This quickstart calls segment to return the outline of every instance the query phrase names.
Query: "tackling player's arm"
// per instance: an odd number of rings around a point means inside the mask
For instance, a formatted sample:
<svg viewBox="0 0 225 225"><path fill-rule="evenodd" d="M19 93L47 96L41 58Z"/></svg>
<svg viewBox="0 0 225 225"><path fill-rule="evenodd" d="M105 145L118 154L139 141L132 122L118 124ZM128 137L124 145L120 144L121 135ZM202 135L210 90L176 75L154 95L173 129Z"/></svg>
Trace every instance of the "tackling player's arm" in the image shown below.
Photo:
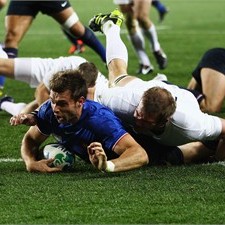
<svg viewBox="0 0 225 225"><path fill-rule="evenodd" d="M44 135L38 130L37 126L32 126L27 132L24 136L21 147L21 155L25 163L27 171L32 172L36 172L34 171L41 172L57 172L62 170L59 168L52 168L48 166L55 159L47 159L37 160L37 156L39 152L39 148L42 143L49 137L45 135Z"/></svg>

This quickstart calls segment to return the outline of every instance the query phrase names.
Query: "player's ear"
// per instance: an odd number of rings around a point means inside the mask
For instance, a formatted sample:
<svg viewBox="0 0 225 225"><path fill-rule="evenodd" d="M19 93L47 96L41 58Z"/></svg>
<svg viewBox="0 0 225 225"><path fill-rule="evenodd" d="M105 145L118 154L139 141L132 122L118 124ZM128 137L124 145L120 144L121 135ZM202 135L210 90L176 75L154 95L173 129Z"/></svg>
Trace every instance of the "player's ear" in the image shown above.
<svg viewBox="0 0 225 225"><path fill-rule="evenodd" d="M82 95L78 100L79 105L83 105L84 101L85 103L85 99Z"/></svg>

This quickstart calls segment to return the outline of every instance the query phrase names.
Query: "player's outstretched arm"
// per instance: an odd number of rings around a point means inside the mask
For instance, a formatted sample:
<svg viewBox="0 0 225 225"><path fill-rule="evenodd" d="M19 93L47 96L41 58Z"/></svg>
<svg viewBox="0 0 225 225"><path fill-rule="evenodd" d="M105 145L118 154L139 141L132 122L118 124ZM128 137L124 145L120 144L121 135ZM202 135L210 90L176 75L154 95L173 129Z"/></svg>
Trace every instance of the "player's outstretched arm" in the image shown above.
<svg viewBox="0 0 225 225"><path fill-rule="evenodd" d="M147 165L149 161L148 156L145 150L133 139L131 135L128 134L119 140L114 149L114 150L119 156L119 157L112 160L107 161L107 157L101 144L97 142L93 142L88 146L88 150L89 158L93 166L102 171L111 172L119 172L131 170L142 167L142 166Z"/></svg>
<svg viewBox="0 0 225 225"><path fill-rule="evenodd" d="M112 160L112 161L115 165L115 172L126 171L136 169L148 164L149 163L149 159L147 154L145 150L136 142L130 134L126 134L123 138L120 139L113 150L119 155L121 155L117 158Z"/></svg>
<svg viewBox="0 0 225 225"><path fill-rule="evenodd" d="M40 172L45 173L58 172L62 170L60 167L55 167L53 168L49 166L53 161L55 159L47 159L37 160L37 158L39 151L39 149L40 145L49 137L40 133L40 132L36 126L32 126L27 132L24 136L21 147L21 156L25 163L27 171L32 172Z"/></svg>

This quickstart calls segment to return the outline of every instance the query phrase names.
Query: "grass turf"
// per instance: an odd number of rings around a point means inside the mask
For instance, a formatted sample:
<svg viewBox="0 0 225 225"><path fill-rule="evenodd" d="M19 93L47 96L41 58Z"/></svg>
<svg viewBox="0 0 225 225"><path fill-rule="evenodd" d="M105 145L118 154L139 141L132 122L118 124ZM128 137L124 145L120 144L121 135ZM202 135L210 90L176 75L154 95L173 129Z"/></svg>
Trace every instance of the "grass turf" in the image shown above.
<svg viewBox="0 0 225 225"><path fill-rule="evenodd" d="M28 127L9 127L9 114L0 111L0 133L1 137L0 160L0 224L165 224L169 223L180 224L221 224L225 223L224 203L225 197L224 166L219 164L198 165L175 167L147 167L125 173L113 174L100 173L90 166L77 159L73 172L53 174L27 173L23 162L2 162L1 159L12 158L18 159L20 155L20 142ZM194 1L176 0L164 0L164 2L171 9L163 24L156 24L158 31L159 40L169 59L169 67L163 71L158 70L148 44L146 44L150 57L155 67L155 74L140 77L147 80L151 79L158 71L166 74L171 82L181 85L186 86L190 78L191 73L199 59L206 50L213 47L225 47L224 40L225 33L224 28L225 13L224 15L225 0L198 0ZM70 45L60 30L58 25L50 18L43 15L39 15L21 43L19 57L56 57L67 54L67 50ZM78 13L82 22L87 25L89 20L95 13L112 11L115 7L111 0L97 0L93 1L81 0L72 0L71 2ZM5 88L8 95L12 95L16 102L21 101L28 102L33 99L33 90L22 82L7 80ZM129 52L129 73L134 74L138 66L137 59L125 32L122 32L122 38L125 42ZM108 74L105 66L97 55L88 46L82 56L95 63L103 73ZM6 9L1 12L0 34L3 40L4 32L4 25L3 20ZM158 15L153 8L150 14L154 21L158 21ZM104 37L98 33L100 41L105 44ZM224 117L224 111L218 115ZM121 31L126 31L124 24Z"/></svg>

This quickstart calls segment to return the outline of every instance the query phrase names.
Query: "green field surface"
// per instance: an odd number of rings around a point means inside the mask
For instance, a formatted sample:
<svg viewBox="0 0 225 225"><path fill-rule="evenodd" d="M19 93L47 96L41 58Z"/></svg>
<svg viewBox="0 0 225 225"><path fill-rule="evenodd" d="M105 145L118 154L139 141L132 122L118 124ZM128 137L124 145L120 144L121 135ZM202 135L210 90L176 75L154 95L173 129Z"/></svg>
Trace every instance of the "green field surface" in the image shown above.
<svg viewBox="0 0 225 225"><path fill-rule="evenodd" d="M9 123L10 115L1 110L0 115L0 224L225 224L225 163L203 164L172 167L146 167L133 171L113 174L101 173L77 158L73 171L53 174L28 173L20 155L20 146L22 138L28 128L25 126L11 127ZM161 45L168 57L168 67L162 71L158 70L149 45L146 41L146 46L155 69L153 74L139 76L147 81L152 78L158 73L165 73L170 81L178 85L187 86L191 73L203 53L210 48L217 47L225 47L225 0L161 0L170 10L163 23L158 23L158 15L155 9L151 9L150 15L156 26ZM20 44L19 51L19 57L52 57L67 56L70 44L63 34L58 24L51 18L40 13L34 21L31 27ZM100 12L107 13L116 8L112 0L72 0L71 2L83 23L88 26L89 19L95 14ZM14 97L16 102L28 102L34 99L34 89L21 82L8 79L5 86L5 93ZM127 46L129 54L129 73L134 75L138 67L138 61L134 51L128 39L124 23L121 30L121 36ZM102 72L107 76L107 71L99 56L86 46L86 51L80 55L95 63ZM0 42L4 41L4 19L6 7L0 13ZM96 33L103 44L105 44L105 37L100 33ZM223 112L219 113L220 117L225 117L225 110L223 106Z"/></svg>

